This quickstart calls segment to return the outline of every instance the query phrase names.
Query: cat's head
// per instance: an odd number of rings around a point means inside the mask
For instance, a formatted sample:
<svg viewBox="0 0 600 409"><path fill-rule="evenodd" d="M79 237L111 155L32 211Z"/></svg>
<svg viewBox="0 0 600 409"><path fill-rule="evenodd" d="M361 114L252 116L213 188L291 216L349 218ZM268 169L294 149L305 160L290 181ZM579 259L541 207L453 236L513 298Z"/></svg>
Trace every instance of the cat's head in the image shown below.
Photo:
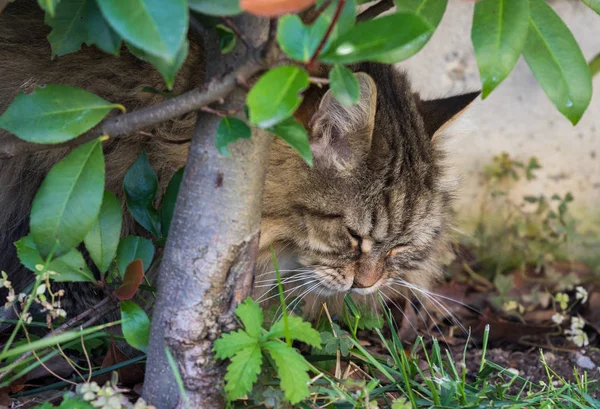
<svg viewBox="0 0 600 409"><path fill-rule="evenodd" d="M422 287L431 283L439 272L438 260L450 221L453 188L443 164L444 157L436 134L476 97L476 93L432 101L422 101L413 93L405 76L389 66L377 64L364 64L359 67L360 99L356 105L345 106L338 102L329 90L321 99L310 123L310 139L315 163L312 169L302 163L283 144L277 144L272 152L264 199L261 247L263 251L272 243L281 258L290 258L302 268L282 272L290 286L298 287L298 295L305 291L328 296L347 293L370 294L403 282Z"/></svg>

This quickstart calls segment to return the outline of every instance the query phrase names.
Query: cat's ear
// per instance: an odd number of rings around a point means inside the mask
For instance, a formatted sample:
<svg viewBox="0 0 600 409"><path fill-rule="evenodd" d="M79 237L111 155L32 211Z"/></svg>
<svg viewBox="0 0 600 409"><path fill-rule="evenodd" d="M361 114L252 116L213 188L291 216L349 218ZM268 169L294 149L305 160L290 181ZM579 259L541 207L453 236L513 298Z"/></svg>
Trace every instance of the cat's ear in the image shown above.
<svg viewBox="0 0 600 409"><path fill-rule="evenodd" d="M423 118L426 131L432 140L448 125L458 118L480 94L482 92L478 91L476 92L462 94L442 99L428 100L421 100L415 93L415 98L418 109Z"/></svg>
<svg viewBox="0 0 600 409"><path fill-rule="evenodd" d="M333 96L331 90L327 91L323 97L317 110L310 121L311 135L310 139L311 147L317 165L321 164L326 166L333 165L340 169L352 168L359 160L367 155L371 147L377 102L377 91L376 84L370 76L362 72L355 74L360 86L359 101L354 105L346 106L337 101Z"/></svg>

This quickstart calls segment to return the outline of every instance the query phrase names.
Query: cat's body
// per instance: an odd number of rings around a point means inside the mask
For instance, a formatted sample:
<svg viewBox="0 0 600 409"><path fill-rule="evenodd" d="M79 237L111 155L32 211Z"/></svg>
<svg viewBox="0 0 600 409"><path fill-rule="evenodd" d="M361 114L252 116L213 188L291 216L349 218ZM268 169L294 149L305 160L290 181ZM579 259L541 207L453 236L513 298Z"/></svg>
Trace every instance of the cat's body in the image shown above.
<svg viewBox="0 0 600 409"><path fill-rule="evenodd" d="M442 163L444 153L432 139L434 132L475 97L431 103L419 101L412 92L405 76L387 65L364 64L356 67L361 86L360 102L352 107L341 106L328 92L316 103L305 103L300 114L309 119L311 144L315 158L315 168L309 168L291 148L278 139L272 147L264 193L259 260L255 296L259 297L274 284L268 246L273 245L280 259L285 275L287 296L307 297L309 307L325 299L339 306L343 294L349 292L370 302L379 290L393 297L402 280L418 287L428 287L439 273L438 257L443 248L449 223L452 191ZM0 114L19 91L32 91L36 85L55 83L79 86L108 100L125 105L129 111L158 101L161 97L139 92L143 85L163 89L162 79L152 67L123 52L121 57L111 57L89 46L76 53L50 60L50 48L45 37L48 32L34 2L21 1L10 5L0 16ZM18 263L13 243L27 233L29 209L37 188L52 165L68 152L64 148L0 160L0 266L20 288L32 275ZM142 151L146 151L163 187L186 159L187 145L168 142L189 139L195 118L191 115L160 125L143 133L109 141L104 145L107 167L106 188L122 198L123 175ZM176 79L176 92L196 87L201 81L201 47L192 41L189 58ZM91 286L77 285L77 290L70 293L67 285L68 311L72 313L86 309L103 295ZM124 225L124 234L139 234L143 230L128 217ZM0 129L0 143L7 134Z"/></svg>

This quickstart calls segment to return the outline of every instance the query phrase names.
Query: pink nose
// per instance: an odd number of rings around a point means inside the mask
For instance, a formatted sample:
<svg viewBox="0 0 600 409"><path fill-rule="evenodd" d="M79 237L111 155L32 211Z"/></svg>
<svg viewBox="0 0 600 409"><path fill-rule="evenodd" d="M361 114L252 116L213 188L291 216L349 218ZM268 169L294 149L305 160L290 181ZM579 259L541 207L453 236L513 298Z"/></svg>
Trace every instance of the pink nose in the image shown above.
<svg viewBox="0 0 600 409"><path fill-rule="evenodd" d="M383 275L383 264L378 262L374 262L359 262L359 266L356 270L353 282L353 287L358 288L367 288L371 287L380 280Z"/></svg>

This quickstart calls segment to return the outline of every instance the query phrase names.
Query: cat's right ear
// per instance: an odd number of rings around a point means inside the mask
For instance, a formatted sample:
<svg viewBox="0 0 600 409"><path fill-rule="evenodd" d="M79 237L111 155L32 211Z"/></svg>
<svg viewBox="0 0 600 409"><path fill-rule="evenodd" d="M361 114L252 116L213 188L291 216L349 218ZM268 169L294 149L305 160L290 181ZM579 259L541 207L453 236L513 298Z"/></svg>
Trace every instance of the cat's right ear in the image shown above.
<svg viewBox="0 0 600 409"><path fill-rule="evenodd" d="M447 98L430 100L421 100L417 93L414 96L418 109L423 119L426 131L431 139L435 140L438 135L450 124L464 113L467 109L480 94L482 92L478 91L469 93L452 96Z"/></svg>
<svg viewBox="0 0 600 409"><path fill-rule="evenodd" d="M333 97L331 90L327 91L321 100L319 107L310 121L311 134L310 139L311 147L317 166L333 166L340 170L352 169L359 161L367 155L371 148L373 130L377 105L377 90L374 80L368 75L359 71L356 76L360 86L360 93L359 100L356 104L349 106L343 105Z"/></svg>

